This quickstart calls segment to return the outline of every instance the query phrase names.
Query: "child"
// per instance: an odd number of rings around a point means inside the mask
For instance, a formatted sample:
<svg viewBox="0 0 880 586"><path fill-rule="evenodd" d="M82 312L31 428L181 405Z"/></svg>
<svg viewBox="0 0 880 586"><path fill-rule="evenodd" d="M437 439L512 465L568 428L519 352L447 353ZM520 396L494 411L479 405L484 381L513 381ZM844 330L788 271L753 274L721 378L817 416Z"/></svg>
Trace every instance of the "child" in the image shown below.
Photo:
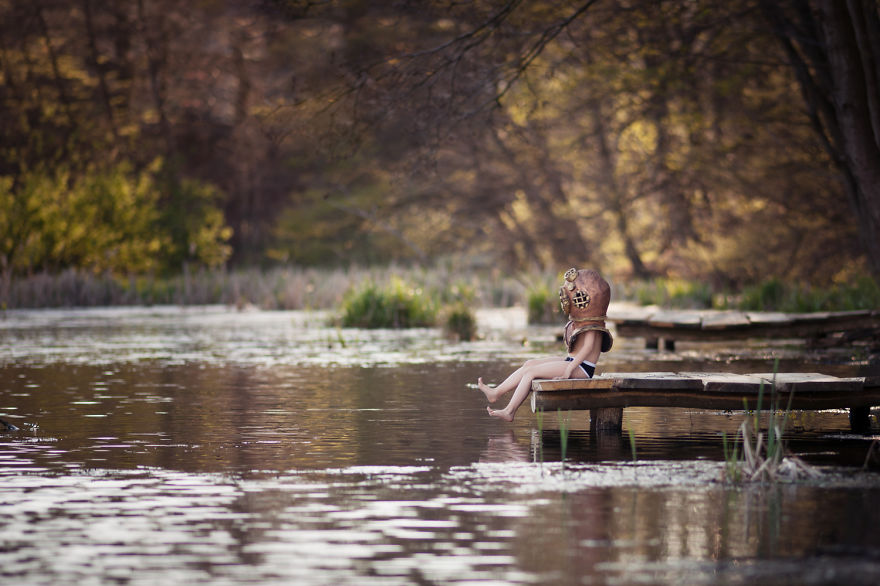
<svg viewBox="0 0 880 586"><path fill-rule="evenodd" d="M613 343L613 338L605 326L605 316L610 300L610 285L594 270L577 270L573 268L564 273L564 281L559 293L562 310L570 318L564 329L564 339L568 352L567 358L557 357L528 360L494 389L483 383L482 378L478 378L478 387L492 404L510 390L516 389L505 409L496 410L487 406L488 415L512 422L517 410L530 391L533 379L549 379L592 378L600 353L609 351Z"/></svg>

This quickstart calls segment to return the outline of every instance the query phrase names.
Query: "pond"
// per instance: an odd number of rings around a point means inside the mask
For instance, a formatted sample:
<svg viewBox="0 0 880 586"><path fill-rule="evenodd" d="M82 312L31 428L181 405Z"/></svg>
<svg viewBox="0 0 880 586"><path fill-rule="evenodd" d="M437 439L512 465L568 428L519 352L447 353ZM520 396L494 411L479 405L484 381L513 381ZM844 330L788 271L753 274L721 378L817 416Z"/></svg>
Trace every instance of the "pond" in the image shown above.
<svg viewBox="0 0 880 586"><path fill-rule="evenodd" d="M729 485L719 481L723 465L722 433L734 435L743 413L651 408L626 410L623 436L590 436L587 413L572 413L564 464L558 416L547 414L540 430L526 404L511 425L488 417L476 378L497 382L525 358L560 352L556 327L528 326L520 309L486 310L478 314L480 341L451 342L438 329L354 331L327 326L326 313L237 311L221 307L178 308L7 311L0 324L0 417L22 429L0 434L0 577L23 584L439 584L483 582L499 584L629 584L633 583L744 584L880 584L880 475L861 469L874 436L851 435L846 412L797 413L789 420L788 448L822 472L818 480L770 485ZM793 340L733 347L681 345L675 354L645 350L639 340L619 340L600 363L600 371L768 371L779 357L782 370L819 371L842 376L877 374L876 364L844 352L815 354Z"/></svg>

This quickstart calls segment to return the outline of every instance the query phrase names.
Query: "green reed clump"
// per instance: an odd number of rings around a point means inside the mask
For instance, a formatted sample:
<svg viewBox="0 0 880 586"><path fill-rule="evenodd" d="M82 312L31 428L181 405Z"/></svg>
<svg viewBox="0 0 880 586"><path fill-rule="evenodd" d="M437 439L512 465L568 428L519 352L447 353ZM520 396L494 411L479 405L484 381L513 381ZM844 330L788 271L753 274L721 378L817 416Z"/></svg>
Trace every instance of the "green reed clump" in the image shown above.
<svg viewBox="0 0 880 586"><path fill-rule="evenodd" d="M563 418L561 411L558 408L557 413L559 425L561 448L561 462L562 470L564 470L567 451L570 428L569 426L570 422L570 412L568 412L568 417Z"/></svg>
<svg viewBox="0 0 880 586"><path fill-rule="evenodd" d="M621 287L621 298L632 299L643 305L655 305L666 307L703 309L713 307L714 293L709 283L681 279L659 278L647 281L636 281Z"/></svg>
<svg viewBox="0 0 880 586"><path fill-rule="evenodd" d="M744 288L735 305L740 309L788 312L793 313L824 311L845 311L880 307L880 286L868 276L862 276L851 283L822 287L793 283L786 283L777 278L771 278L754 285Z"/></svg>
<svg viewBox="0 0 880 586"><path fill-rule="evenodd" d="M628 430L629 441L631 449L632 457L634 465L637 460L636 440L633 428L630 427Z"/></svg>
<svg viewBox="0 0 880 586"><path fill-rule="evenodd" d="M474 313L468 306L461 302L444 308L443 328L447 335L462 341L467 341L474 340L477 335L477 328L476 317Z"/></svg>
<svg viewBox="0 0 880 586"><path fill-rule="evenodd" d="M541 471L543 475L543 436L544 412L543 408L538 408L535 413L538 429L538 448L539 462L541 466Z"/></svg>
<svg viewBox="0 0 880 586"><path fill-rule="evenodd" d="M550 287L547 283L541 282L527 290L526 295L527 315L528 323L533 324L553 324L558 323L563 319L560 307L558 292Z"/></svg>
<svg viewBox="0 0 880 586"><path fill-rule="evenodd" d="M784 474L791 478L815 476L816 472L799 459L788 454L782 438L791 409L793 393L789 394L787 405L784 410L780 410L776 388L776 378L779 360L774 361L773 375L771 386L770 408L767 414L768 421L766 431L761 429L760 422L763 414L764 382L760 386L755 410L750 417L744 400L747 415L737 431L732 449L729 448L726 434L722 434L725 460L725 479L732 482L748 481L775 482ZM741 456L739 452L740 445L742 450Z"/></svg>
<svg viewBox="0 0 880 586"><path fill-rule="evenodd" d="M371 281L367 281L351 291L343 300L341 322L344 327L376 328L394 328L427 327L433 326L436 322L437 310L435 303L422 289L413 287L399 278L393 278L386 286L380 286Z"/></svg>
<svg viewBox="0 0 880 586"><path fill-rule="evenodd" d="M738 451L739 447L739 431L733 441L733 447L729 446L728 438L725 432L722 432L723 450L725 463L724 474L725 479L738 484L742 478Z"/></svg>

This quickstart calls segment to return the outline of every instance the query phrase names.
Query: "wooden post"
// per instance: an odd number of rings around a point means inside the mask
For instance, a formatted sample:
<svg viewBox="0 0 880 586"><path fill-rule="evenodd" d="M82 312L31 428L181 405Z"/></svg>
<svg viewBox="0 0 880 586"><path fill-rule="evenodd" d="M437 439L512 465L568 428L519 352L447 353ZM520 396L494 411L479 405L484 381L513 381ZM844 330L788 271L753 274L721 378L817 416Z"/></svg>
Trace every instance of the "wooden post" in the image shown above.
<svg viewBox="0 0 880 586"><path fill-rule="evenodd" d="M870 430L870 407L851 407L849 413L849 417L851 429L854 433L867 434Z"/></svg>
<svg viewBox="0 0 880 586"><path fill-rule="evenodd" d="M622 422L623 408L613 407L607 407L603 408L596 408L590 409L590 430L591 434L619 434L622 430Z"/></svg>

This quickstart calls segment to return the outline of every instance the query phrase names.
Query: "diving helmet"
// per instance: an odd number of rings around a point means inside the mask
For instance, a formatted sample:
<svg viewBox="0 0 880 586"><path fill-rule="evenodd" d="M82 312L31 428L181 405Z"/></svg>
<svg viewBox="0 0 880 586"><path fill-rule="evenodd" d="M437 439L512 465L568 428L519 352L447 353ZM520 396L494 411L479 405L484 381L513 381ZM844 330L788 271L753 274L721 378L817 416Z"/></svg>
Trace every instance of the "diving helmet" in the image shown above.
<svg viewBox="0 0 880 586"><path fill-rule="evenodd" d="M604 321L610 301L610 286L606 280L600 276L598 272L586 269L578 270L572 267L564 275L564 280L559 292L562 311L573 321Z"/></svg>

